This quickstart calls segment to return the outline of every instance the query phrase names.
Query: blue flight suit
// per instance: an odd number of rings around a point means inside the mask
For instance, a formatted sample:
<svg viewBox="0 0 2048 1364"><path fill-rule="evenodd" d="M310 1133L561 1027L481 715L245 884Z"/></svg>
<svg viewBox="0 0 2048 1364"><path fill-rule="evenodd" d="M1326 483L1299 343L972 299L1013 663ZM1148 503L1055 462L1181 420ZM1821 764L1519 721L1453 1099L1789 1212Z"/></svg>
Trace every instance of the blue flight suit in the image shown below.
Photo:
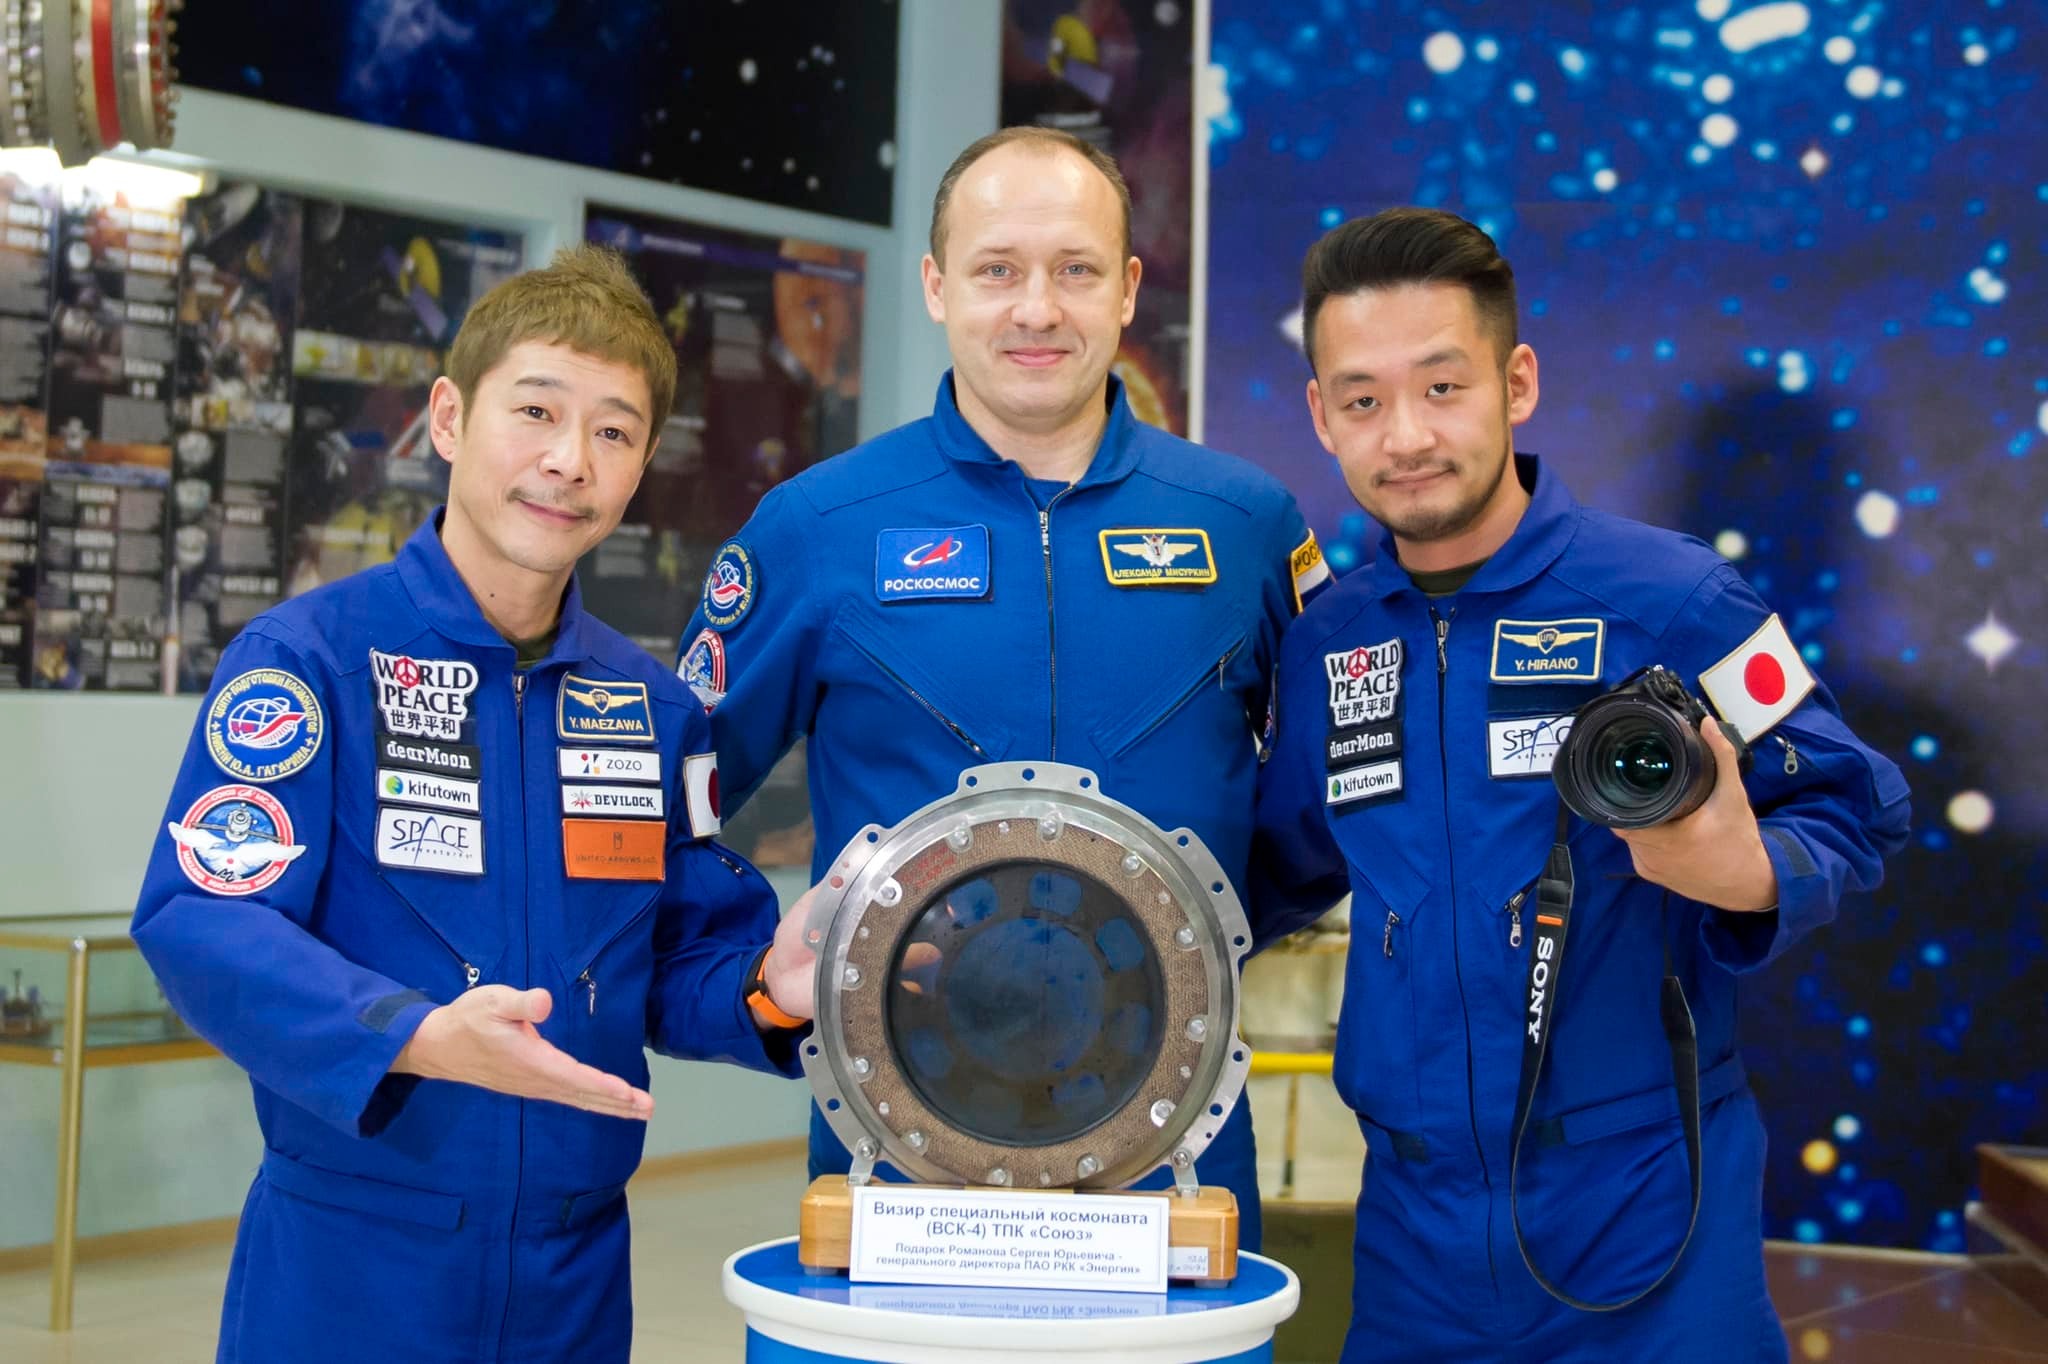
<svg viewBox="0 0 2048 1364"><path fill-rule="evenodd" d="M632 1335L626 1183L641 1159L645 1124L387 1070L427 1013L479 983L549 989L554 1006L539 1035L572 1056L644 1088L649 1076L643 1048L795 1074L794 1048L782 1034L764 1040L741 997L745 978L778 921L776 898L760 873L713 843L715 764L703 711L660 663L582 610L572 582L551 653L523 673L460 579L439 540L437 513L394 560L285 603L253 620L225 652L173 790L135 914L134 937L180 1016L250 1074L266 1149L240 1219L218 1347L221 1361L625 1361Z"/></svg>
<svg viewBox="0 0 2048 1364"><path fill-rule="evenodd" d="M1697 692L1699 674L1750 641L1770 613L1732 567L1698 541L1579 506L1548 467L1518 455L1516 471L1534 498L1513 535L1457 594L1432 602L1408 579L1384 531L1376 559L1319 598L1287 634L1278 677L1276 752L1261 774L1258 865L1290 868L1288 888L1350 886L1352 934L1333 1078L1364 1129L1370 1153L1357 1214L1353 1321L1344 1360L1782 1360L1786 1346L1765 1288L1759 1226L1765 1138L1736 1046L1737 984L1833 915L1841 895L1878 884L1881 859L1904 844L1909 810L1900 770L1856 739L1821 686L1758 741L1746 784L1779 887L1776 912L1732 913L1685 900L1634 876L1629 850L1610 830L1573 818L1569 838L1577 890L1550 1022L1552 1038L1519 1168L1519 1217L1532 1260L1565 1294L1610 1303L1650 1284L1682 1242L1691 1195L1670 1051L1658 1012L1666 970L1681 980L1697 1027L1703 1122L1703 1194L1696 1233L1670 1281L1633 1306L1604 1314L1573 1309L1547 1295L1524 1266L1509 1216L1509 1150L1529 1000L1535 891L1558 827L1549 724L1644 665L1661 662ZM1263 938L1294 927L1284 915L1255 925Z"/></svg>
<svg viewBox="0 0 2048 1364"><path fill-rule="evenodd" d="M997 761L1047 759L1093 769L1105 791L1163 827L1195 830L1242 892L1250 843L1256 769L1280 635L1297 610L1296 565L1306 587L1327 573L1292 496L1262 471L1139 422L1112 377L1107 423L1088 472L1071 487L1035 483L976 434L957 408L950 372L940 383L934 413L813 468L771 491L738 536L720 551L686 635L679 669L715 707L712 724L729 801L743 802L795 740L805 736L818 876L867 822L887 826L955 788L962 768ZM1197 1165L1200 1178L1237 1194L1245 1248L1259 1245L1259 1203L1248 1104L1240 1103ZM847 1153L814 1108L812 1174L847 1169Z"/></svg>

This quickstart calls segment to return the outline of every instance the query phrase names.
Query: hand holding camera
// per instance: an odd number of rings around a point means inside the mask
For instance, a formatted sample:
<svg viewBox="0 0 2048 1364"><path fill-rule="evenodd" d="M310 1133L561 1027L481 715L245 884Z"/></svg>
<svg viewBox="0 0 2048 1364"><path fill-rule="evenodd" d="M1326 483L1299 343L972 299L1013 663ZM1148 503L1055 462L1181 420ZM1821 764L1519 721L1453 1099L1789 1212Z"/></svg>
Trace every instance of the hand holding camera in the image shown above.
<svg viewBox="0 0 2048 1364"><path fill-rule="evenodd" d="M1777 905L1777 882L1741 777L1749 753L1738 731L1713 717L1673 673L1653 665L1580 708L1553 765L1553 779L1565 804L1582 818L1611 828L1629 846L1636 875L1694 901L1733 911L1764 911Z"/></svg>
<svg viewBox="0 0 2048 1364"><path fill-rule="evenodd" d="M1776 877L1741 780L1738 752L1718 721L1703 716L1699 732L1718 770L1709 797L1691 813L1661 825L1631 829L1616 828L1615 832L1629 847L1637 875L1689 899L1731 911L1765 911L1777 904Z"/></svg>

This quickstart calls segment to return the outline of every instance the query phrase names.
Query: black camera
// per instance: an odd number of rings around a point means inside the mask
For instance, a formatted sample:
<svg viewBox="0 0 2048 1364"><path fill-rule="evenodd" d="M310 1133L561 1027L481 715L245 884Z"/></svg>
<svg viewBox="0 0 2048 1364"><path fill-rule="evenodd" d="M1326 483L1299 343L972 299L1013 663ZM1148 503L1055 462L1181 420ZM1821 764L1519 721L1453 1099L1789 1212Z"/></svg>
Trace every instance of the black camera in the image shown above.
<svg viewBox="0 0 2048 1364"><path fill-rule="evenodd" d="M1615 829L1647 828L1686 816L1706 801L1715 784L1718 766L1698 727L1709 712L1676 675L1658 664L1637 670L1610 691L1586 703L1575 712L1572 727L1558 749L1551 773L1563 803L1575 814L1591 822ZM1739 731L1725 721L1716 720L1746 768L1750 752Z"/></svg>

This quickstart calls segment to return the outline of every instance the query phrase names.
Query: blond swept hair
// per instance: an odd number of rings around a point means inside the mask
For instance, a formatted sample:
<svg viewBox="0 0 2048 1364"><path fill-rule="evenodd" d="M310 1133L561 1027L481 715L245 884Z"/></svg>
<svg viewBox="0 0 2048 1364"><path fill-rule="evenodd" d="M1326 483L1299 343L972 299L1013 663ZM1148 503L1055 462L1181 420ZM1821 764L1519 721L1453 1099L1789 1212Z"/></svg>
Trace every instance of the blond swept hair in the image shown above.
<svg viewBox="0 0 2048 1364"><path fill-rule="evenodd" d="M447 355L447 374L462 396L465 418L482 378L514 348L528 342L562 345L579 353L639 370L648 387L650 402L648 442L650 451L673 407L677 368L674 350L649 300L618 252L583 242L557 251L548 266L519 274L493 287L469 311Z"/></svg>

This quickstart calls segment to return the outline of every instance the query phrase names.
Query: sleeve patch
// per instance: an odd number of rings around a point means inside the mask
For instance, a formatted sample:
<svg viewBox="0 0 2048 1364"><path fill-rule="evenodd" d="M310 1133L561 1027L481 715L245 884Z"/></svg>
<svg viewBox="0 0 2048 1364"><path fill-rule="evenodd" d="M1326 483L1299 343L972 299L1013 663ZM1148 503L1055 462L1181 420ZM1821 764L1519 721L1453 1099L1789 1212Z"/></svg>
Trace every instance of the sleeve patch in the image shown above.
<svg viewBox="0 0 2048 1364"><path fill-rule="evenodd" d="M1735 726L1751 744L1791 713L1816 686L1816 681L1778 616L1774 612L1750 638L1699 676L1702 688L1722 719Z"/></svg>
<svg viewBox="0 0 2048 1364"><path fill-rule="evenodd" d="M702 594L702 607L707 621L714 629L725 630L738 623L750 610L759 587L758 570L751 554L743 543L736 539L727 541L717 552L707 575Z"/></svg>
<svg viewBox="0 0 2048 1364"><path fill-rule="evenodd" d="M692 837L698 839L715 837L721 830L720 805L716 753L690 754L685 759L685 790Z"/></svg>
<svg viewBox="0 0 2048 1364"><path fill-rule="evenodd" d="M1290 569L1297 615L1331 580L1330 568L1312 530L1304 542L1293 550L1290 556Z"/></svg>

